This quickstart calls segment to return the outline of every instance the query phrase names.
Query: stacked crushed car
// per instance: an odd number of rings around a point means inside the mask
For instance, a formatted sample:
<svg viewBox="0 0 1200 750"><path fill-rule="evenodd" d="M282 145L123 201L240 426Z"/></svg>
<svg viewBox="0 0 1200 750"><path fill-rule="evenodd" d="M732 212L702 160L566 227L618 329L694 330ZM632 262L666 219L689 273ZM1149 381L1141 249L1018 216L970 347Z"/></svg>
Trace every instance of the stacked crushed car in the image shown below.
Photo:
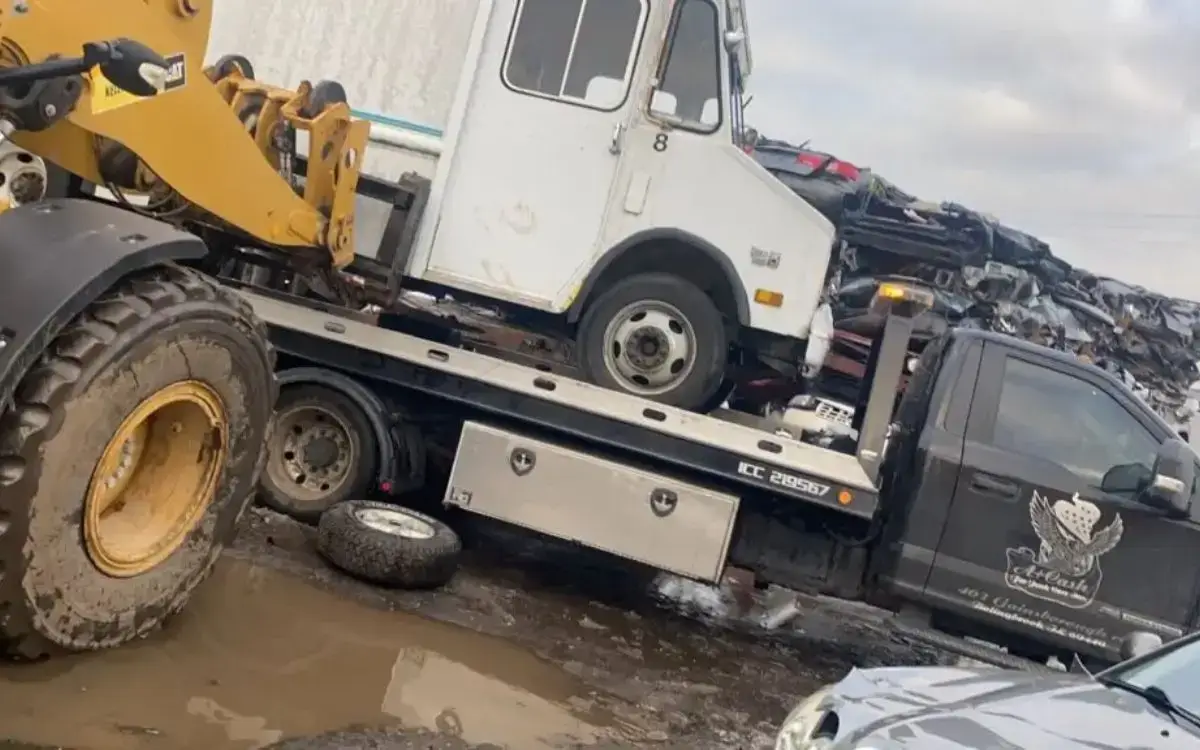
<svg viewBox="0 0 1200 750"><path fill-rule="evenodd" d="M759 163L833 221L842 235L840 269L833 277L832 297L838 334L832 356L843 365L832 368L831 378L852 382L869 351L868 305L879 282L898 276L921 279L937 289L936 305L919 322L914 351L949 327L967 326L1003 332L1074 354L1117 375L1171 424L1186 425L1198 408L1188 389L1200 376L1200 303L1172 298L1078 268L1055 256L1045 242L956 203L932 203L916 199L869 170L805 147L759 137L749 150Z"/></svg>

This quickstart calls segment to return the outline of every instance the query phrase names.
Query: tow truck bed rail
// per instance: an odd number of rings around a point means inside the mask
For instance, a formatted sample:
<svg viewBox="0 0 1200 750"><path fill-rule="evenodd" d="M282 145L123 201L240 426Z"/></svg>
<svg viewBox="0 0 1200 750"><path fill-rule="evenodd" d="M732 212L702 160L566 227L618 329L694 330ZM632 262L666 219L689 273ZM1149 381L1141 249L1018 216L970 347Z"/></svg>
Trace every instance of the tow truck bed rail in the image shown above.
<svg viewBox="0 0 1200 750"><path fill-rule="evenodd" d="M754 428L679 409L477 353L379 327L312 306L308 300L277 298L239 289L268 327L274 344L280 351L332 368L399 385L613 449L636 454L662 464L721 479L728 484L770 492L864 518L873 517L878 504L877 489L857 458Z"/></svg>

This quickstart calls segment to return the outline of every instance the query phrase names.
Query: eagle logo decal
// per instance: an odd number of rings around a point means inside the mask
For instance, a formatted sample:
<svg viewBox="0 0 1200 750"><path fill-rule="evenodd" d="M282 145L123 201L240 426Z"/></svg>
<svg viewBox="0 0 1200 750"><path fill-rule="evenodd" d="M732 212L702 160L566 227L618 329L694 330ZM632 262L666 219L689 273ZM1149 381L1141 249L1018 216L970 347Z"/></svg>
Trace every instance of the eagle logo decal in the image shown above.
<svg viewBox="0 0 1200 750"><path fill-rule="evenodd" d="M1103 580L1100 558L1117 546L1123 534L1123 521L1118 513L1106 525L1100 526L1102 513L1095 504L1074 494L1069 500L1063 499L1052 502L1035 489L1029 506L1031 527L1041 543L1036 550L1028 547L1006 549L1007 565L1005 580L1008 586L1036 598L1072 608L1084 608L1094 601Z"/></svg>

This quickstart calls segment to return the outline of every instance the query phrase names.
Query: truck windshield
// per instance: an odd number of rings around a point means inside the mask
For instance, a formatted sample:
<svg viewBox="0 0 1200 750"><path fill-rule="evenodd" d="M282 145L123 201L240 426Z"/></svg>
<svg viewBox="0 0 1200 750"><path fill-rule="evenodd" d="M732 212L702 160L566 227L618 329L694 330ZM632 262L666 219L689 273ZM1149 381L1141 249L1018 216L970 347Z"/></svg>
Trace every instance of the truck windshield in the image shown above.
<svg viewBox="0 0 1200 750"><path fill-rule="evenodd" d="M678 127L703 133L714 133L720 126L722 117L719 9L712 0L681 0L676 6L664 58L659 71L659 84L653 94L650 105L651 114L670 122Z"/></svg>

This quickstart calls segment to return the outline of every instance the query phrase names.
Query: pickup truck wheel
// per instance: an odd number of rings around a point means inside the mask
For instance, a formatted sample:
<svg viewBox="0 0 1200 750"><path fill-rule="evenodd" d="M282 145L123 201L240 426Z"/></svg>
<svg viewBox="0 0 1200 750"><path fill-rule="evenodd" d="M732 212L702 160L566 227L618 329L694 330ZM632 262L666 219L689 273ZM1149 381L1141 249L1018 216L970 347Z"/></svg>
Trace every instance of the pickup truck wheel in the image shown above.
<svg viewBox="0 0 1200 750"><path fill-rule="evenodd" d="M335 567L361 580L399 588L435 588L447 584L456 571L462 547L458 535L444 523L428 515L386 503L360 500L352 500L335 505L322 515L319 525L317 546L321 555Z"/></svg>
<svg viewBox="0 0 1200 750"><path fill-rule="evenodd" d="M185 605L195 587L207 576L249 501L258 475L276 389L272 352L264 329L243 299L195 272L172 266L130 276L66 325L25 374L0 424L0 650L19 658L36 658L62 651L84 651L116 646L149 633Z"/></svg>
<svg viewBox="0 0 1200 750"><path fill-rule="evenodd" d="M315 524L328 508L350 498L363 496L373 485L377 471L379 446L371 425L359 407L347 396L328 387L316 385L294 385L283 389L275 410L273 437L268 446L266 464L260 483L260 502L270 508L305 523Z"/></svg>
<svg viewBox="0 0 1200 750"><path fill-rule="evenodd" d="M688 281L666 273L650 273L630 277L613 285L588 306L582 318L576 340L581 367L588 378L596 384L690 410L703 410L722 386L730 347L724 318L708 295Z"/></svg>

